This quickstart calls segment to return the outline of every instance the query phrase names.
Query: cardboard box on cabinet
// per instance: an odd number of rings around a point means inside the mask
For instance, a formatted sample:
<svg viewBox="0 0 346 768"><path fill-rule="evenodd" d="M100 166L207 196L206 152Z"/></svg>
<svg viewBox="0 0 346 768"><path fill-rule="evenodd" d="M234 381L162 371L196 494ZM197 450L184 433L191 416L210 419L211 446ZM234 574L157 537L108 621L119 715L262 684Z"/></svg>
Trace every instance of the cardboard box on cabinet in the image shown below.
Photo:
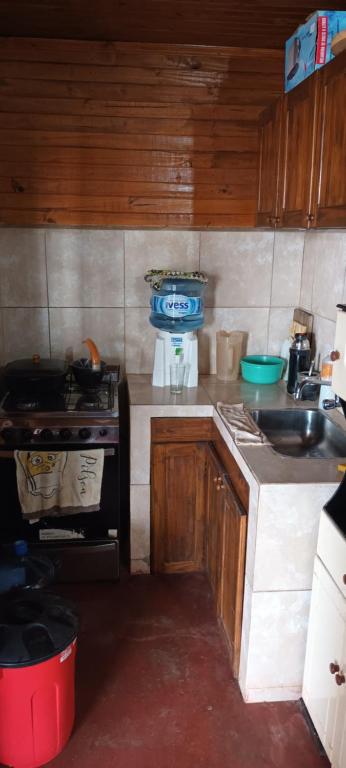
<svg viewBox="0 0 346 768"><path fill-rule="evenodd" d="M316 70L320 68L334 58L331 49L331 41L336 34L346 28L346 11L329 11L317 10L295 32L286 42L285 47L285 93L291 90Z"/></svg>

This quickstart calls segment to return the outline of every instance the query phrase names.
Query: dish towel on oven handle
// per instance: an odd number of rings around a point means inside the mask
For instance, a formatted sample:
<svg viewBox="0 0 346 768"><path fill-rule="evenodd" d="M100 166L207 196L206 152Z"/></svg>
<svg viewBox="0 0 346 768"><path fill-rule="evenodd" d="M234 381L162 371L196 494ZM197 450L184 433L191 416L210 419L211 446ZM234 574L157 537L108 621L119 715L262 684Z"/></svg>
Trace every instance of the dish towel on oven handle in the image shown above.
<svg viewBox="0 0 346 768"><path fill-rule="evenodd" d="M82 450L64 452L51 450L43 451L15 451L18 496L22 511L23 518L29 521L37 520L47 516L61 516L98 511L100 507L100 500L104 461L104 449Z"/></svg>

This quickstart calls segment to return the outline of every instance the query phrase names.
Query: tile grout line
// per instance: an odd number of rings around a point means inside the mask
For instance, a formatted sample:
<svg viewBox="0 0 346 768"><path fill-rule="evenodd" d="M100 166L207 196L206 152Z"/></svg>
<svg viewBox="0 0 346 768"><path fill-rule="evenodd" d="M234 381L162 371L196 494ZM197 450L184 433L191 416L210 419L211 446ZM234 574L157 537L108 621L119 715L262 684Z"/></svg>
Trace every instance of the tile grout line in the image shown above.
<svg viewBox="0 0 346 768"><path fill-rule="evenodd" d="M44 230L44 237L45 259L45 264L46 286L47 312L48 314L48 332L49 354L50 359L52 355L51 336L51 329L50 306L49 298L48 275L47 252L47 230Z"/></svg>
<svg viewBox="0 0 346 768"><path fill-rule="evenodd" d="M126 346L126 233L123 229L123 363L124 373L127 373L127 369L126 365L127 361Z"/></svg>
<svg viewBox="0 0 346 768"><path fill-rule="evenodd" d="M299 296L299 305L303 304L302 303L302 298L301 300L302 292L303 277L304 261L305 257L306 237L306 232L304 232L303 249L302 259L301 266L300 275Z"/></svg>
<svg viewBox="0 0 346 768"><path fill-rule="evenodd" d="M276 232L275 229L273 235L272 255L271 276L270 287L269 304L268 311L267 328L267 332L266 347L267 355L269 352L269 342L270 326L271 312L272 302L273 286L274 268L275 250L275 246Z"/></svg>

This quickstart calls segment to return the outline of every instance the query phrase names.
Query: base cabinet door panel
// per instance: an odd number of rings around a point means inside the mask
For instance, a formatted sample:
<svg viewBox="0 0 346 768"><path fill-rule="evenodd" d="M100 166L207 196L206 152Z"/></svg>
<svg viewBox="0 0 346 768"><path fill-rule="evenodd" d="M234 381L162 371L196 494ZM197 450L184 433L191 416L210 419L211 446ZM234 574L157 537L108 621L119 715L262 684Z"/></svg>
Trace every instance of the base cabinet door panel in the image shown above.
<svg viewBox="0 0 346 768"><path fill-rule="evenodd" d="M247 516L235 493L225 469L219 459L213 446L209 445L207 449L207 473L208 477L207 492L206 553L207 570L215 598L216 610L225 631L226 637L230 650L231 663L234 676L238 677L241 634L244 581Z"/></svg>
<svg viewBox="0 0 346 768"><path fill-rule="evenodd" d="M219 614L221 597L222 560L220 553L222 550L223 528L223 521L222 498L219 487L222 477L222 471L214 453L207 447L207 461L206 465L207 469L206 522L206 568L213 593L217 613Z"/></svg>
<svg viewBox="0 0 346 768"><path fill-rule="evenodd" d="M315 562L306 656L303 687L303 698L316 729L328 756L331 760L335 749L335 743L336 731L342 727L342 722L346 712L341 709L345 706L345 685L338 685L338 674L345 675L346 671L344 658L346 613L344 599L317 556ZM343 741L339 734L338 740L340 752L344 749ZM342 768L346 768L344 763L335 763Z"/></svg>
<svg viewBox="0 0 346 768"><path fill-rule="evenodd" d="M223 536L222 559L222 572L220 606L220 617L231 649L233 674L237 677L239 668L243 601L245 560L246 532L247 519L244 511L238 502L231 488L227 487L226 480L225 485L223 505Z"/></svg>
<svg viewBox="0 0 346 768"><path fill-rule="evenodd" d="M201 443L169 443L152 445L152 468L151 487L152 491L151 528L151 568L153 572L170 573L202 570L204 566L204 531L205 509L205 446Z"/></svg>

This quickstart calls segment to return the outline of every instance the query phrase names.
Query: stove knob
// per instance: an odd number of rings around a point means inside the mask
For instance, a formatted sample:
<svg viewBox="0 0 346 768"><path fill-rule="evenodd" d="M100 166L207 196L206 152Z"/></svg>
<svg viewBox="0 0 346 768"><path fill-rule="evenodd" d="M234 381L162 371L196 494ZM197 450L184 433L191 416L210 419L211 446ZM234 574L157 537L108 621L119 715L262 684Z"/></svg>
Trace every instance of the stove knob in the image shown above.
<svg viewBox="0 0 346 768"><path fill-rule="evenodd" d="M14 436L14 430L11 428L4 428L1 432L1 436L5 442L11 441Z"/></svg>
<svg viewBox="0 0 346 768"><path fill-rule="evenodd" d="M23 429L22 433L21 434L21 439L25 442L29 442L32 438L32 431L29 429Z"/></svg>
<svg viewBox="0 0 346 768"><path fill-rule="evenodd" d="M68 428L62 428L59 433L60 437L64 440L68 440L71 438L72 434L71 430Z"/></svg>
<svg viewBox="0 0 346 768"><path fill-rule="evenodd" d="M105 437L108 433L108 430L105 428L103 428L99 430L99 434L101 437Z"/></svg>
<svg viewBox="0 0 346 768"><path fill-rule="evenodd" d="M90 438L91 437L91 433L90 429L86 428L81 428L79 431L79 436L82 440L86 440Z"/></svg>
<svg viewBox="0 0 346 768"><path fill-rule="evenodd" d="M49 441L53 439L53 432L49 429L48 428L44 428L40 433L39 437L44 441Z"/></svg>

